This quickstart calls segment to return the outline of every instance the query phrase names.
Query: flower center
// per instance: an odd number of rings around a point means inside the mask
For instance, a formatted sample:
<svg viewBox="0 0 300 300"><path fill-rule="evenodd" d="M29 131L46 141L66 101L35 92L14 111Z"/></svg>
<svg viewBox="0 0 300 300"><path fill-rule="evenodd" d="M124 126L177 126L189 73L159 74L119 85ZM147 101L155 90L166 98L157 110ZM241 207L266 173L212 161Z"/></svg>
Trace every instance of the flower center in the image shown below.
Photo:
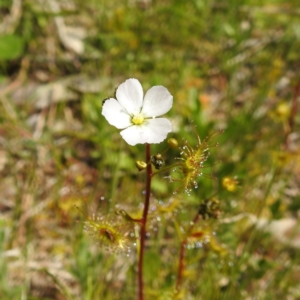
<svg viewBox="0 0 300 300"><path fill-rule="evenodd" d="M144 117L140 114L136 114L138 115L133 116L131 121L132 121L133 124L138 125L142 124L144 121Z"/></svg>

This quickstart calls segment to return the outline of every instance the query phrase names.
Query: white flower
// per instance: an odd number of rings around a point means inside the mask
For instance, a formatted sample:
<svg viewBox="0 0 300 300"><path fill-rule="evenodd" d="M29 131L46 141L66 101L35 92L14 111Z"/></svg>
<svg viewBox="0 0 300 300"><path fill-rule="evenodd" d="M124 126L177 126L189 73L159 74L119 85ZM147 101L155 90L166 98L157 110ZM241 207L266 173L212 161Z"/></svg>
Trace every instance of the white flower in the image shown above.
<svg viewBox="0 0 300 300"><path fill-rule="evenodd" d="M110 98L104 102L102 112L102 114L110 124L120 129L124 129L120 133L125 141L130 145L149 143L160 143L166 138L168 133L172 131L172 126L170 120L163 118L155 118L168 112L172 106L173 101L173 97L165 87L161 86L154 86L148 90L144 98L143 97L143 90L140 82L136 79L128 79L117 88L116 93L116 99Z"/></svg>

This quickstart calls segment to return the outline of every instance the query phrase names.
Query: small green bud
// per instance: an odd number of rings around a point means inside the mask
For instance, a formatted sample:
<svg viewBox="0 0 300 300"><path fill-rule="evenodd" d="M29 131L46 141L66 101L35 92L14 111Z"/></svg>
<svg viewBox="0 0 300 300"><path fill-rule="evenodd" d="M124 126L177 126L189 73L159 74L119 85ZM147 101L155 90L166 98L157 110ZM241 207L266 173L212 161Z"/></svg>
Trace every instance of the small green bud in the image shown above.
<svg viewBox="0 0 300 300"><path fill-rule="evenodd" d="M171 139L167 139L169 140L167 141L169 146L174 149L176 149L178 146L178 141L174 138L169 138Z"/></svg>
<svg viewBox="0 0 300 300"><path fill-rule="evenodd" d="M143 161L136 161L136 163L135 163L137 168L138 168L139 171L141 171L147 168L147 163L146 163Z"/></svg>

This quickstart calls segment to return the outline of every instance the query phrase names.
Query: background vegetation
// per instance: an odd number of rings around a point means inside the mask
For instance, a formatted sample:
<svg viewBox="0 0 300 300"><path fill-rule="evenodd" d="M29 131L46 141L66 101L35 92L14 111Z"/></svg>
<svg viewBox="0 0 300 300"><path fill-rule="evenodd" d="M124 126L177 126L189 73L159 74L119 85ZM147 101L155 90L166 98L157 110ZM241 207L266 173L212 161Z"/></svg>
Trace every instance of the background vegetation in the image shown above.
<svg viewBox="0 0 300 300"><path fill-rule="evenodd" d="M173 225L188 226L204 199L214 197L219 199L222 213L218 220L201 221L199 227L215 232L215 245L203 243L186 251L186 269L180 299L300 299L299 255L300 241L299 219L300 199L299 97L300 93L300 9L298 0L232 0L226 1L204 0L109 0L0 0L0 223L0 299L60 299L136 299L136 258L134 249L129 257L105 252L83 233L84 217L73 205L89 213L105 214L121 207L132 214L138 214L143 197L143 174L139 174L134 166L135 161L144 157L144 146L132 147L126 145L115 128L108 125L101 113L102 100L113 95L115 88L127 78L139 78L145 90L154 85L164 85L174 95L174 105L169 115L175 129L171 136L180 140L185 137L193 146L197 141L190 121L196 123L201 139L220 128L225 132L215 139L220 145L213 149L207 174L212 173L218 179L200 178L199 187L189 196L182 194L173 195L174 185L161 177L153 181L152 209L164 213L159 220L151 225L146 256L146 299L173 299L180 242ZM169 156L170 161L179 154L174 151ZM224 184L224 177L233 185ZM162 144L153 149L162 150Z"/></svg>

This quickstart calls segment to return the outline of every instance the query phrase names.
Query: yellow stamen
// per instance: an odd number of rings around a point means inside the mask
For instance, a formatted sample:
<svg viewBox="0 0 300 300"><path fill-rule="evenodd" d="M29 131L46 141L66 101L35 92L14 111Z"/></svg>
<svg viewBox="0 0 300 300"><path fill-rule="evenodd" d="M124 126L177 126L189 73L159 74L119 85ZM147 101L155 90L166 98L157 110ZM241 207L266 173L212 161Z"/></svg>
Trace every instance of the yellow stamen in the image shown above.
<svg viewBox="0 0 300 300"><path fill-rule="evenodd" d="M135 115L132 119L132 123L136 125L139 125L143 123L144 121L144 117L140 114Z"/></svg>

